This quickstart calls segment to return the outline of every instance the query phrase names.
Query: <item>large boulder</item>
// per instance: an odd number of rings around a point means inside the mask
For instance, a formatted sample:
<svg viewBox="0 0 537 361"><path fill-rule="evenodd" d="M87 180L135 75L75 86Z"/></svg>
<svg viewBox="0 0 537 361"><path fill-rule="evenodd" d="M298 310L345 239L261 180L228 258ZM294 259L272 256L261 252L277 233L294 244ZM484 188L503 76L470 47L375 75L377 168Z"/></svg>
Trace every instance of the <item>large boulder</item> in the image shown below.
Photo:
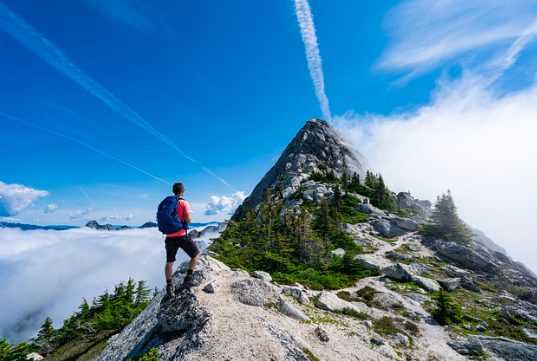
<svg viewBox="0 0 537 361"><path fill-rule="evenodd" d="M278 306L278 310L283 314L296 320L306 322L310 321L310 318L307 316L305 314L295 307L282 296L279 297Z"/></svg>
<svg viewBox="0 0 537 361"><path fill-rule="evenodd" d="M263 306L270 302L274 303L277 299L276 294L271 285L259 279L248 279L236 282L231 285L231 290L234 297L244 304L255 306Z"/></svg>
<svg viewBox="0 0 537 361"><path fill-rule="evenodd" d="M352 310L357 312L361 312L356 306L338 297L334 294L326 291L322 291L324 292L319 293L318 298L316 303L316 307L325 310L333 312L342 312L345 310Z"/></svg>
<svg viewBox="0 0 537 361"><path fill-rule="evenodd" d="M378 219L374 219L370 221L370 223L376 231L380 233L384 237L388 238L392 238L404 235L412 231L408 228L414 229L409 222L404 221L402 218L395 217L397 218L385 219L386 218ZM403 224L406 228L402 228L398 226L398 223Z"/></svg>
<svg viewBox="0 0 537 361"><path fill-rule="evenodd" d="M411 280L416 283L416 284L429 292L437 292L441 290L441 288L440 284L436 281L432 279L424 277L416 276L412 276Z"/></svg>
<svg viewBox="0 0 537 361"><path fill-rule="evenodd" d="M359 212L364 213L371 216L385 216L385 212L377 208L370 204L362 203L359 204L355 206L355 210Z"/></svg>
<svg viewBox="0 0 537 361"><path fill-rule="evenodd" d="M454 242L437 241L436 243L437 253L443 258L454 261L462 267L467 269L487 272L488 273L497 274L500 272L500 268L495 264L481 256L477 253L469 248Z"/></svg>
<svg viewBox="0 0 537 361"><path fill-rule="evenodd" d="M282 293L290 296L297 300L299 303L304 304L309 304L309 299L307 295L304 291L297 287L292 287L286 286L282 288Z"/></svg>
<svg viewBox="0 0 537 361"><path fill-rule="evenodd" d="M400 308L403 306L401 302L394 296L388 293L385 293L379 292L374 294L373 299L374 304L378 305L380 308L387 309L393 309Z"/></svg>
<svg viewBox="0 0 537 361"><path fill-rule="evenodd" d="M394 222L396 226L402 229L412 232L417 231L419 228L419 224L413 220L408 218L396 217L398 218L394 218Z"/></svg>
<svg viewBox="0 0 537 361"><path fill-rule="evenodd" d="M398 264L391 265L382 269L382 273L388 277L394 280L401 281L411 281L413 276L414 276L413 272L410 267L403 264L397 263Z"/></svg>
<svg viewBox="0 0 537 361"><path fill-rule="evenodd" d="M438 280L438 281L443 288L448 291L452 291L458 288L461 283L461 278L447 278L449 279L444 279Z"/></svg>
<svg viewBox="0 0 537 361"><path fill-rule="evenodd" d="M382 267L382 263L377 259L371 256L367 255L358 255L354 257L354 262L356 262L361 268L371 270L379 271Z"/></svg>
<svg viewBox="0 0 537 361"><path fill-rule="evenodd" d="M537 360L537 346L524 343L501 337L498 338L485 336L476 336L484 346L498 356L506 360L529 361L533 361Z"/></svg>

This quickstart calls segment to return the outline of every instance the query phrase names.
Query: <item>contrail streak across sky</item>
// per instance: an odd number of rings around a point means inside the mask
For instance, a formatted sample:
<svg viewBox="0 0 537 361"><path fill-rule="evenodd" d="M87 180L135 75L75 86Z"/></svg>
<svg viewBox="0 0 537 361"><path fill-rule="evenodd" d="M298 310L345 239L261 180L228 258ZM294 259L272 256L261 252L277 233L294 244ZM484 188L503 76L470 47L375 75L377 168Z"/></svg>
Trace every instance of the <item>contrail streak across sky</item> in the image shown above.
<svg viewBox="0 0 537 361"><path fill-rule="evenodd" d="M320 54L312 13L308 0L294 0L295 8L295 12L300 29L303 42L305 46L306 56L311 78L312 78L317 98L320 105L323 117L328 121L331 121L331 116L328 99L325 93L324 76L322 68L322 60Z"/></svg>
<svg viewBox="0 0 537 361"><path fill-rule="evenodd" d="M172 183L168 182L146 171L128 163L107 153L88 144L74 138L52 130L43 127L32 123L22 119L0 112L0 115L23 123L29 125L58 136L68 139L77 143L93 150L99 153L117 161L125 165L141 172L157 180L172 186Z"/></svg>
<svg viewBox="0 0 537 361"><path fill-rule="evenodd" d="M208 174L214 177L228 187L234 190L228 183L207 168L202 166L194 159L188 155L171 140L158 131L137 113L118 99L100 84L87 75L79 68L60 50L49 40L34 27L27 23L19 16L1 2L0 3L0 27L23 45L29 50L43 60L54 67L59 71L106 104L119 114L156 137L190 161L199 165Z"/></svg>

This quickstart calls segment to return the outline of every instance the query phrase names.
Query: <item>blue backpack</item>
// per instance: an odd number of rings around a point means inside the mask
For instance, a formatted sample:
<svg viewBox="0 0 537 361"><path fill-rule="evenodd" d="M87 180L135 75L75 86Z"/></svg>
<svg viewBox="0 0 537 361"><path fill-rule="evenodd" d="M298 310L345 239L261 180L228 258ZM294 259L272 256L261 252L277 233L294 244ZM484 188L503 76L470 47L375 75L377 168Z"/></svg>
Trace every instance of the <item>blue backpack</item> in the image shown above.
<svg viewBox="0 0 537 361"><path fill-rule="evenodd" d="M158 226L159 231L165 234L170 234L175 233L183 229L188 229L187 224L182 222L179 217L177 213L178 201L184 199L176 196L168 196L159 204L157 213L156 215Z"/></svg>

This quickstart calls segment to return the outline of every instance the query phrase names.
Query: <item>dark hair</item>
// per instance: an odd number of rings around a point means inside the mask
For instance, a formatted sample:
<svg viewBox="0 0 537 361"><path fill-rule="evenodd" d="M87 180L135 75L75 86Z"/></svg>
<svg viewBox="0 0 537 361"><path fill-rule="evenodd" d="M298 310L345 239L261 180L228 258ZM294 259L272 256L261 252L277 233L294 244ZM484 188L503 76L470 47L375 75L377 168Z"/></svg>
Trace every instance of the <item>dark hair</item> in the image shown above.
<svg viewBox="0 0 537 361"><path fill-rule="evenodd" d="M174 184L172 190L175 195L177 195L183 192L184 190L185 189L183 184L179 182L178 182Z"/></svg>

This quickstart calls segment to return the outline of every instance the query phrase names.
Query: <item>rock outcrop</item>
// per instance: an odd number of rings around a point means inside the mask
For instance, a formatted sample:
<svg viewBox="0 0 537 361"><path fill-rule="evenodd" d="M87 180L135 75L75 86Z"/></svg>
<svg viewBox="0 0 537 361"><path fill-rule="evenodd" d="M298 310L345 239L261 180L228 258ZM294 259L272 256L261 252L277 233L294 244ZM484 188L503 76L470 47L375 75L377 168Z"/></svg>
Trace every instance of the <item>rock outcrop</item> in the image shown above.
<svg viewBox="0 0 537 361"><path fill-rule="evenodd" d="M267 173L235 213L232 219L237 220L243 217L246 210L255 208L269 187L276 196L281 189L281 197L287 198L301 187L305 189L304 196L314 202L318 202L320 198L330 191L324 184L317 184L313 181L308 181L308 176L314 172L321 172L321 168L329 166L337 177L341 177L344 172L352 175L355 171L363 180L366 172L370 167L366 159L352 147L351 143L331 125L324 120L312 118L306 124L296 135L284 151L277 162Z"/></svg>

